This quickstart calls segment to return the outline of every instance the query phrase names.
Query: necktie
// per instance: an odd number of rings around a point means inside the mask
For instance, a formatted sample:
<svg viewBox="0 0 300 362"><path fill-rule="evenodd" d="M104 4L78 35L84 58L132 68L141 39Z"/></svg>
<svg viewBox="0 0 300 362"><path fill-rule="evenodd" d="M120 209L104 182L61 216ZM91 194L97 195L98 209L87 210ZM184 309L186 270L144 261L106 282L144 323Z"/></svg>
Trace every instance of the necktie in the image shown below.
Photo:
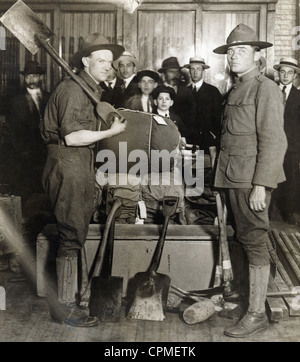
<svg viewBox="0 0 300 362"><path fill-rule="evenodd" d="M286 103L286 96L287 96L285 91L286 87L285 85L282 90L283 96L283 104L285 107Z"/></svg>
<svg viewBox="0 0 300 362"><path fill-rule="evenodd" d="M193 93L196 94L197 90L196 85L193 85Z"/></svg>
<svg viewBox="0 0 300 362"><path fill-rule="evenodd" d="M112 90L113 88L112 87L112 83L114 82L108 82L108 89Z"/></svg>
<svg viewBox="0 0 300 362"><path fill-rule="evenodd" d="M126 85L124 80L121 86L122 92L124 92L126 88Z"/></svg>

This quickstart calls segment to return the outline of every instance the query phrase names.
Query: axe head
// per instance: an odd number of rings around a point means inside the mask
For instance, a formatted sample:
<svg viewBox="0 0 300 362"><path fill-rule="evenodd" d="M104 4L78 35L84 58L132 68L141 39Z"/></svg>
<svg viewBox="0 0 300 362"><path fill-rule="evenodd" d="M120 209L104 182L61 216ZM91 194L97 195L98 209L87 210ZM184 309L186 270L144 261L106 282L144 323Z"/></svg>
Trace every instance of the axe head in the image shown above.
<svg viewBox="0 0 300 362"><path fill-rule="evenodd" d="M30 51L33 55L37 53L43 43L48 41L55 35L41 20L22 0L18 0L15 4L8 9L0 19L0 20L9 31Z"/></svg>

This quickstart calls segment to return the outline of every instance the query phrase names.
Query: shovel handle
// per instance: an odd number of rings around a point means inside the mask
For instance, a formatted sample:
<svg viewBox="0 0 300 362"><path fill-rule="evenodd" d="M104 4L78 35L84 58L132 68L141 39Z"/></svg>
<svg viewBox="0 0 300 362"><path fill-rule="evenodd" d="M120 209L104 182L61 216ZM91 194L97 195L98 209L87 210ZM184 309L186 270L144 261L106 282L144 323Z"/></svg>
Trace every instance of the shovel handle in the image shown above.
<svg viewBox="0 0 300 362"><path fill-rule="evenodd" d="M96 257L96 262L92 277L100 275L103 264L106 247L107 246L108 236L112 222L114 218L115 213L122 204L121 200L117 199L116 198L113 205L107 218L103 235L99 249L99 250Z"/></svg>
<svg viewBox="0 0 300 362"><path fill-rule="evenodd" d="M159 267L160 262L164 245L165 241L165 238L167 230L169 220L169 216L166 216L164 220L162 231L153 256L148 272L156 272Z"/></svg>
<svg viewBox="0 0 300 362"><path fill-rule="evenodd" d="M65 60L61 58L55 48L48 41L44 41L38 38L36 34L36 40L40 45L56 62L82 89L86 94L92 101L96 107L96 111L108 128L111 128L107 121L105 117L103 117L103 113L99 106L101 102L97 96L93 92L86 84L82 79L75 74L69 65ZM110 106L110 111L113 111L120 119L124 118L115 110L113 106Z"/></svg>
<svg viewBox="0 0 300 362"><path fill-rule="evenodd" d="M156 246L156 247L148 272L156 272L159 267L166 236L168 224L169 222L170 216L172 216L175 212L178 204L179 198L174 196L167 196L162 199L164 200L163 201L162 212L165 218L164 219L163 227L161 233L159 240Z"/></svg>
<svg viewBox="0 0 300 362"><path fill-rule="evenodd" d="M47 41L41 41L36 34L36 39L39 43L41 47L43 47L46 52L55 60L60 67L62 67L65 72L79 85L90 98L93 102L95 105L99 103L99 100L91 90L81 78L76 75L66 61L61 58L55 48Z"/></svg>

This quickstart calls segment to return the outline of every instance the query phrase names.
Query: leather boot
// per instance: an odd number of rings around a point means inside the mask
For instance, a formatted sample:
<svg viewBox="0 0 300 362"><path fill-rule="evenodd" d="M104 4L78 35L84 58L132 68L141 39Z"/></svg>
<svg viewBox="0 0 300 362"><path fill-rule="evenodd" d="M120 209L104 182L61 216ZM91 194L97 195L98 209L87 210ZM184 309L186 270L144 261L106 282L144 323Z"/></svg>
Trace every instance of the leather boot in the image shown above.
<svg viewBox="0 0 300 362"><path fill-rule="evenodd" d="M98 324L98 318L89 316L86 311L81 310L75 303L75 295L77 291L77 257L60 257L56 259L57 287L57 298L50 300L49 304L51 317L55 322L68 324L77 327L91 327Z"/></svg>
<svg viewBox="0 0 300 362"><path fill-rule="evenodd" d="M234 308L232 309L225 308L221 310L218 314L221 318L224 318L234 320L240 320L245 314L245 309L243 308L241 303Z"/></svg>
<svg viewBox="0 0 300 362"><path fill-rule="evenodd" d="M267 328L269 324L265 309L265 304L268 284L270 271L270 265L264 266L259 266L249 265L249 305L248 310L244 317L235 325L225 330L224 334L231 337L238 338L244 338L252 335Z"/></svg>

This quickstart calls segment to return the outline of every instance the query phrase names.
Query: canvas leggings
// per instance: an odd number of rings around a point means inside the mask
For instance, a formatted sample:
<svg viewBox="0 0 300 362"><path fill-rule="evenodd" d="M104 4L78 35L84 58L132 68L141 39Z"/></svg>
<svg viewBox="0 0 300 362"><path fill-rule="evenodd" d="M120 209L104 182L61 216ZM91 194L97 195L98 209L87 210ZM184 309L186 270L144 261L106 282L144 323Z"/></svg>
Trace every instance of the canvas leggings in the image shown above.
<svg viewBox="0 0 300 362"><path fill-rule="evenodd" d="M52 205L54 214L56 218L59 239L58 242L58 257L71 257L76 256L85 243L89 225L93 211L94 190L95 184L95 177L93 161L93 150L87 147L68 147L61 145L47 145L48 153L46 163L44 169L42 181L45 192L49 195Z"/></svg>

